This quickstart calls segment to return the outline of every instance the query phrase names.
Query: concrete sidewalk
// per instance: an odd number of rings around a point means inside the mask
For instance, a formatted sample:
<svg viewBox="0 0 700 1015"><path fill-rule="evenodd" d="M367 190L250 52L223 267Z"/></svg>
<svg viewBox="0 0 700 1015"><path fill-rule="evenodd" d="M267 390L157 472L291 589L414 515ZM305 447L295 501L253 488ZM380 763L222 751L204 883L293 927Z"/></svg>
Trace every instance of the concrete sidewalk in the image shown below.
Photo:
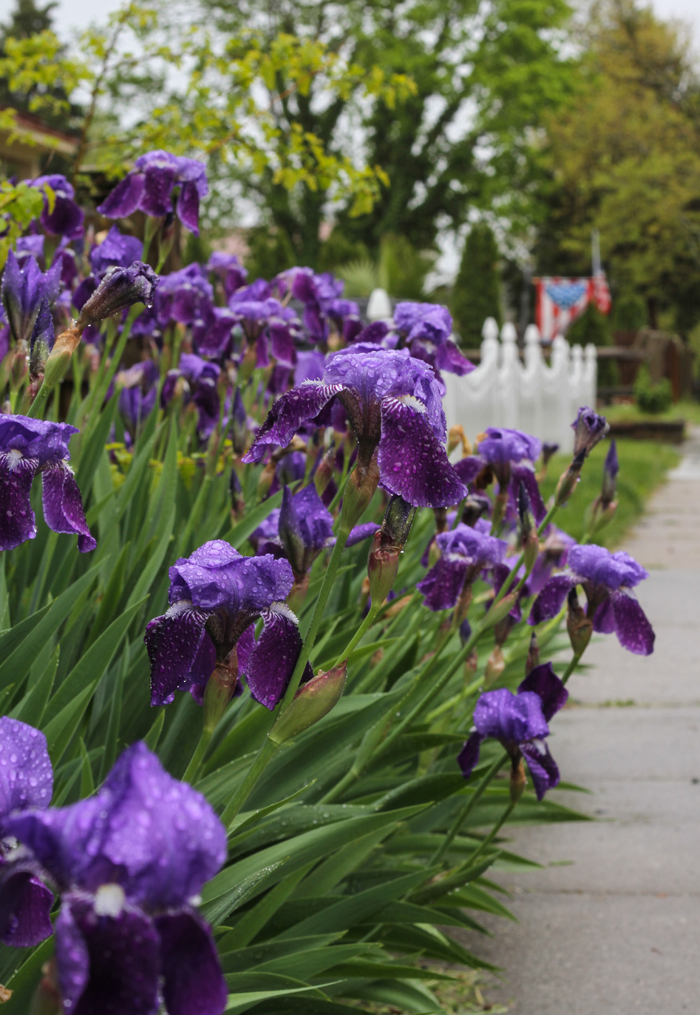
<svg viewBox="0 0 700 1015"><path fill-rule="evenodd" d="M550 744L564 779L586 787L595 795L554 792L551 797L598 818L597 822L513 829L515 850L545 865L544 871L499 877L500 882L514 893L511 906L520 923L489 922L496 935L484 945L470 937L469 945L505 971L488 994L490 1001L508 1002L516 1015L670 1015L700 1012L700 429L684 446L684 461L650 503L649 511L623 547L652 572L638 590L639 598L657 633L655 654L644 659L623 651L613 635L591 645L585 659L593 668L575 675L569 684L573 704L555 718Z"/></svg>

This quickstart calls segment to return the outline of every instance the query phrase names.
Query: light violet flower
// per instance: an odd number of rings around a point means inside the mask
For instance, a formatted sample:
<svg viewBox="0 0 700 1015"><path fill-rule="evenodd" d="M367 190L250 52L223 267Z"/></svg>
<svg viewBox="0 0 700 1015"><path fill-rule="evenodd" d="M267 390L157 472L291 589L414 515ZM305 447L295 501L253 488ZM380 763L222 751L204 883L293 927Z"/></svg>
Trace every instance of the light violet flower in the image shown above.
<svg viewBox="0 0 700 1015"><path fill-rule="evenodd" d="M155 150L139 157L134 164L134 168L114 189L97 210L106 217L112 219L125 218L139 210L151 217L157 218L169 215L174 211L182 223L195 235L199 235L199 212L200 200L208 194L208 187L205 164L200 161L173 155L162 150Z"/></svg>
<svg viewBox="0 0 700 1015"><path fill-rule="evenodd" d="M0 551L9 550L36 536L36 519L30 503L30 490L37 473L42 473L44 518L49 528L58 533L77 534L79 552L88 552L95 549L96 543L86 523L81 497L72 469L66 464L70 456L68 444L72 435L79 431L69 424L37 420L20 415L0 415L0 500L2 507L0 514Z"/></svg>
<svg viewBox="0 0 700 1015"><path fill-rule="evenodd" d="M477 454L465 457L455 464L455 469L464 484L474 483L476 490L484 489L494 475L498 482L500 491L508 491L508 501L512 511L517 512L520 484L524 485L536 522L541 522L546 512L533 467L540 454L542 445L538 439L519 430L503 428L488 428L478 443Z"/></svg>
<svg viewBox="0 0 700 1015"><path fill-rule="evenodd" d="M586 617L593 622L593 630L599 633L615 632L621 645L636 654L649 655L653 650L655 635L647 618L631 590L648 576L648 572L623 550L613 553L597 545L576 546L569 549L567 570L550 578L534 602L529 620L533 625L556 616L570 591L578 585L582 585L587 601Z"/></svg>
<svg viewBox="0 0 700 1015"><path fill-rule="evenodd" d="M168 1015L221 1015L226 1005L227 993L211 931L194 906L204 883L217 873L226 859L226 831L206 799L189 785L173 779L143 743L136 743L121 755L97 795L67 807L16 814L7 821L7 830L31 850L46 874L62 893L62 905L56 924L56 957L59 986L65 1015L156 1015L163 1005Z"/></svg>
<svg viewBox="0 0 700 1015"><path fill-rule="evenodd" d="M213 251L207 263L207 270L214 273L222 280L225 294L227 299L244 284L248 276L248 272L235 254L229 254L222 251Z"/></svg>
<svg viewBox="0 0 700 1015"><path fill-rule="evenodd" d="M442 370L463 376L474 370L474 365L464 357L450 337L452 333L452 318L447 308L438 304L403 302L397 304L394 311L394 327L414 357L426 361L438 371Z"/></svg>

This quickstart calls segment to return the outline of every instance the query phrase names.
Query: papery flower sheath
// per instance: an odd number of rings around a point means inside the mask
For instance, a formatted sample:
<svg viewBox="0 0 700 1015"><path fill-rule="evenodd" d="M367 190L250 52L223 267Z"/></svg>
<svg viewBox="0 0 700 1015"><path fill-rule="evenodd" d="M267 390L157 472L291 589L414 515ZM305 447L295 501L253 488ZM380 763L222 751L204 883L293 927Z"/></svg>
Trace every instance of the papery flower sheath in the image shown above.
<svg viewBox="0 0 700 1015"><path fill-rule="evenodd" d="M425 605L432 611L448 609L456 605L466 585L471 584L484 566L502 564L507 550L507 543L460 522L453 530L437 534L436 542L441 554L439 560L416 587L424 594Z"/></svg>
<svg viewBox="0 0 700 1015"><path fill-rule="evenodd" d="M16 814L8 822L7 830L30 849L63 898L56 926L56 955L58 982L66 1015L156 1015L162 1003L168 1015L222 1015L227 993L211 931L196 910L196 900L205 882L215 875L226 859L226 831L206 799L189 785L173 779L143 743L136 743L121 755L97 795L67 807Z"/></svg>
<svg viewBox="0 0 700 1015"><path fill-rule="evenodd" d="M648 572L623 550L613 553L597 545L576 546L569 549L567 570L551 577L539 594L533 605L529 620L533 625L556 616L561 609L568 593L578 585L582 585L587 601L586 617L593 622L593 630L599 633L615 632L621 645L636 654L649 655L653 650L655 635L647 618L631 590L648 576Z"/></svg>
<svg viewBox="0 0 700 1015"><path fill-rule="evenodd" d="M173 701L175 690L190 690L199 701L218 661L231 665L235 653L239 675L245 676L253 697L268 708L273 709L286 690L301 648L297 619L283 602L293 586L293 574L289 563L270 554L258 557L244 557L223 540L213 540L203 545L188 558L181 558L170 569L169 611L148 624L145 637L151 668L151 704L160 705ZM256 643L251 625L260 617L265 627Z"/></svg>
<svg viewBox="0 0 700 1015"><path fill-rule="evenodd" d="M174 155L162 150L155 150L139 157L134 164L134 168L114 189L97 210L106 217L112 219L124 218L139 210L151 217L163 217L175 212L182 223L197 236L199 232L198 225L200 200L208 194L208 187L205 164L200 161ZM176 191L177 199L174 204Z"/></svg>
<svg viewBox="0 0 700 1015"><path fill-rule="evenodd" d="M5 826L9 816L30 808L47 808L50 802L53 786L53 773L44 734L31 726L5 715L0 720L0 940L3 944L18 947L33 947L53 933L50 917L53 895L40 879L31 855L8 836Z"/></svg>
<svg viewBox="0 0 700 1015"><path fill-rule="evenodd" d="M544 740L549 734L548 722L567 701L568 693L554 672L550 662L534 668L519 686L516 695L505 687L482 694L474 710L474 729L457 759L464 775L467 779L478 762L481 744L487 737L499 740L508 753L515 772L523 756L529 768L538 800L542 799L547 790L556 786L560 780L559 770Z"/></svg>
<svg viewBox="0 0 700 1015"><path fill-rule="evenodd" d="M440 506L457 503L467 492L448 460L445 449L446 427L439 385L430 367L411 357L407 350L390 351L365 344L356 344L327 358L322 380L305 382L282 395L274 405L243 462L261 461L269 445L287 446L302 424L314 418L336 395L346 410L358 442L358 462L367 469L376 450L381 483L390 492L400 495L415 506Z"/></svg>
<svg viewBox="0 0 700 1015"><path fill-rule="evenodd" d="M68 448L69 438L79 430L68 424L38 420L19 415L0 415L0 537L0 551L9 550L36 536L36 519L30 503L30 492L33 480L38 473L42 473L44 518L49 528L58 533L77 534L79 552L89 552L95 548L96 542L89 530L85 517L80 493L72 470L66 461L71 457Z"/></svg>
<svg viewBox="0 0 700 1015"><path fill-rule="evenodd" d="M54 195L53 206L50 210L49 199L44 190L44 207L40 216L41 224L48 233L65 237L69 239L76 239L83 235L83 227L84 213L75 200L75 190L63 175L53 174L39 177L31 181L31 186L38 188L50 187Z"/></svg>
<svg viewBox="0 0 700 1015"><path fill-rule="evenodd" d="M414 357L424 360L439 371L443 370L462 376L471 372L475 367L459 350L451 338L452 330L452 318L447 308L437 304L403 302L397 304L394 311L394 327Z"/></svg>

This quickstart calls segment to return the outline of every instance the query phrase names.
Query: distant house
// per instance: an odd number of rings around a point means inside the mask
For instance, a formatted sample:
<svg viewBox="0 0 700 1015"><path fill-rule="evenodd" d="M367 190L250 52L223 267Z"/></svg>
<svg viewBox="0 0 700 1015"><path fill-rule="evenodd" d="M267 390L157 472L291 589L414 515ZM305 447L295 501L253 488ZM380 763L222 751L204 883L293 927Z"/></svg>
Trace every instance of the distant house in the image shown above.
<svg viewBox="0 0 700 1015"><path fill-rule="evenodd" d="M12 131L0 130L0 175L7 177L15 176L19 180L35 177L51 170L52 156L60 156L61 161L65 160L70 161L77 149L78 139L53 127L48 126L37 117L25 112L15 111L15 126Z"/></svg>

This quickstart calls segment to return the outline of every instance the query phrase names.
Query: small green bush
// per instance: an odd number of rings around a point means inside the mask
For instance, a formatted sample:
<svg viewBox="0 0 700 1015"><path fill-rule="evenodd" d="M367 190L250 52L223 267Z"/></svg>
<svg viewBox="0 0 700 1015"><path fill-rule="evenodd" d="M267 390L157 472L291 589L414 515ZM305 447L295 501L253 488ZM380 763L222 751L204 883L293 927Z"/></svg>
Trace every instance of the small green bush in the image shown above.
<svg viewBox="0 0 700 1015"><path fill-rule="evenodd" d="M652 383L648 368L643 365L638 373L634 389L636 403L640 411L652 414L659 414L668 410L672 403L672 389L670 381L665 378L656 383Z"/></svg>

